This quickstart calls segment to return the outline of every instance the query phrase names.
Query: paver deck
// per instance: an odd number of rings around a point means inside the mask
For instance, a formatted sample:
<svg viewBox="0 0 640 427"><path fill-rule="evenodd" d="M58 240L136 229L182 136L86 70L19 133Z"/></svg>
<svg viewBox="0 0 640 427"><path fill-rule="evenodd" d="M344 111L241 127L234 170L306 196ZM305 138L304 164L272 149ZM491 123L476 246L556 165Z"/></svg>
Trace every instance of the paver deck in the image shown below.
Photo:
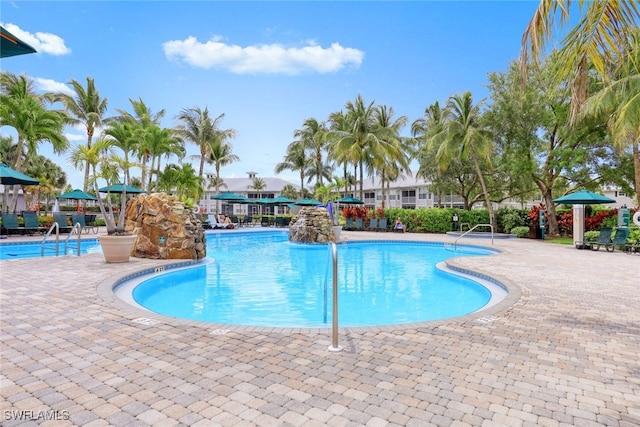
<svg viewBox="0 0 640 427"><path fill-rule="evenodd" d="M494 277L508 286L516 296L483 313L438 322L383 328L353 328L341 330L342 352L328 352L332 337L324 331L266 328L241 328L172 319L129 307L105 291L120 277L167 263L135 259L123 265L106 265L100 255L4 261L0 261L1 291L0 407L3 425L84 426L449 426L640 426L640 256L577 250L571 247L524 239L495 240L502 253L487 257L460 258L451 262L455 266ZM344 239L406 239L454 241L448 236L418 234L343 232ZM490 245L489 241L472 240L465 243Z"/></svg>

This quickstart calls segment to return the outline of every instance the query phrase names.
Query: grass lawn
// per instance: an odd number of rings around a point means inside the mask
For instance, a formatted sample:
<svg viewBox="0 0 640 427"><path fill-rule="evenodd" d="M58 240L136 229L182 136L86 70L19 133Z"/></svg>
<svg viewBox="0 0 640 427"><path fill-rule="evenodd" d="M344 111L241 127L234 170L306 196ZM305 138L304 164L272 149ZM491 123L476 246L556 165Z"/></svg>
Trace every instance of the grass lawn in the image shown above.
<svg viewBox="0 0 640 427"><path fill-rule="evenodd" d="M548 238L544 240L547 242L558 244L563 244L572 245L573 243L573 238L571 237L555 237L551 238Z"/></svg>

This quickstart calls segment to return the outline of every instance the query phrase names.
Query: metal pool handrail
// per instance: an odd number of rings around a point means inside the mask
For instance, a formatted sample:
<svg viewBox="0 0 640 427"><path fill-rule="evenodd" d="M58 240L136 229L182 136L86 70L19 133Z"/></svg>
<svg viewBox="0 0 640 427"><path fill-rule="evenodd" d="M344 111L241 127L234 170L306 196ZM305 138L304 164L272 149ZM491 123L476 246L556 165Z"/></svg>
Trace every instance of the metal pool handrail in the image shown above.
<svg viewBox="0 0 640 427"><path fill-rule="evenodd" d="M457 244L458 240L459 240L477 228L482 226L491 228L491 243L493 246L494 242L494 229L493 225L489 224L476 224L475 226L471 228L460 236L454 241L454 249L457 249Z"/></svg>
<svg viewBox="0 0 640 427"><path fill-rule="evenodd" d="M69 233L65 241L64 254L67 255L68 247L68 243L71 236L73 235L74 231L76 232L78 237L77 242L77 256L80 256L81 240L81 234L82 228L81 223L77 222Z"/></svg>
<svg viewBox="0 0 640 427"><path fill-rule="evenodd" d="M56 256L58 256L59 252L59 227L58 223L54 221L52 225L44 237L41 243L41 256L44 256L45 246L47 239L51 234L54 229L55 229L56 242L55 249Z"/></svg>
<svg viewBox="0 0 640 427"><path fill-rule="evenodd" d="M332 257L333 273L332 283L333 285L333 312L332 341L332 345L327 349L332 352L337 352L342 351L342 347L338 345L338 275L338 260L337 245L333 242L330 243Z"/></svg>

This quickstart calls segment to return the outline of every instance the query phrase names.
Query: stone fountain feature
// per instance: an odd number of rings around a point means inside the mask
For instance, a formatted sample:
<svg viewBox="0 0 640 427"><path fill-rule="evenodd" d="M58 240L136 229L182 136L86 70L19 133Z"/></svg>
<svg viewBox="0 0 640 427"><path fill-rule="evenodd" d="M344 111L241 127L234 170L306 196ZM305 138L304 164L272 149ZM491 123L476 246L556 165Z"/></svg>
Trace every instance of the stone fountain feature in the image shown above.
<svg viewBox="0 0 640 427"><path fill-rule="evenodd" d="M323 207L303 207L292 220L289 227L289 240L293 242L304 243L322 243L335 242L336 240L333 229L333 225L328 211Z"/></svg>
<svg viewBox="0 0 640 427"><path fill-rule="evenodd" d="M153 193L151 194L141 194L130 200L127 204L125 231L137 235L131 255L139 258L162 259L203 259L206 255L206 239L204 230L192 211L186 207L184 203L175 196L171 196L164 193Z"/></svg>

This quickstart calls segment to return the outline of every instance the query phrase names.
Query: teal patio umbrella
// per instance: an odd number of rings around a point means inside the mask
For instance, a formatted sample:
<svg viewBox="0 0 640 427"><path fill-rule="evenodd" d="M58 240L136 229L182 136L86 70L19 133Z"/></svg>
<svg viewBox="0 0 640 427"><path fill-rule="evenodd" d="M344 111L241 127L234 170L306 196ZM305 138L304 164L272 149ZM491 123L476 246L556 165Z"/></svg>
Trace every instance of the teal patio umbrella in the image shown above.
<svg viewBox="0 0 640 427"><path fill-rule="evenodd" d="M322 202L319 201L315 199L310 198L307 198L296 201L294 204L298 206L323 206Z"/></svg>
<svg viewBox="0 0 640 427"><path fill-rule="evenodd" d="M344 197L336 201L337 203L344 204L355 204L360 205L365 203L359 199L356 198L351 196L346 196L348 197Z"/></svg>
<svg viewBox="0 0 640 427"><path fill-rule="evenodd" d="M122 193L123 189L123 183L118 183L112 185L99 188L98 192L105 193ZM145 193L145 191L141 189L129 185L125 185L125 190L127 194L138 194Z"/></svg>
<svg viewBox="0 0 640 427"><path fill-rule="evenodd" d="M81 200L89 200L98 201L97 197L91 194L84 192L83 191L79 189L75 189L75 190L65 193L56 197L58 199Z"/></svg>
<svg viewBox="0 0 640 427"><path fill-rule="evenodd" d="M574 205L573 210L573 239L575 247L581 249L585 247L584 241L585 217L583 205L592 204L602 204L615 203L616 201L603 195L586 190L580 190L573 193L568 194L553 200L556 203Z"/></svg>
<svg viewBox="0 0 640 427"><path fill-rule="evenodd" d="M586 190L580 190L573 193L568 194L553 200L555 203L570 204L602 204L615 203L615 200L600 194L596 193Z"/></svg>
<svg viewBox="0 0 640 427"><path fill-rule="evenodd" d="M31 46L24 42L4 28L3 26L0 26L0 57L4 58L19 55L32 53L36 53L36 50Z"/></svg>
<svg viewBox="0 0 640 427"><path fill-rule="evenodd" d="M235 193L227 191L211 197L211 199L216 200L228 201L233 202L238 202L242 203L245 202L246 197L240 194Z"/></svg>
<svg viewBox="0 0 640 427"><path fill-rule="evenodd" d="M0 163L0 184L7 185L38 185L40 184L38 180L22 173L10 167L4 163Z"/></svg>

